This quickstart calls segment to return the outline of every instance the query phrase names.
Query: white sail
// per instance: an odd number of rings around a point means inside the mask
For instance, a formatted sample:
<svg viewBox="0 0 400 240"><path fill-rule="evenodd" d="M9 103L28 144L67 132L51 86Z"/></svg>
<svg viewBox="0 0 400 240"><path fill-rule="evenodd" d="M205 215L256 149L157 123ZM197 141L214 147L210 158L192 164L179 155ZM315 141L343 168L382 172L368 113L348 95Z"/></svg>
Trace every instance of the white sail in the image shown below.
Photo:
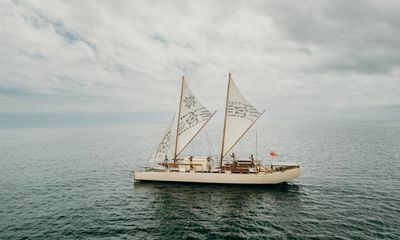
<svg viewBox="0 0 400 240"><path fill-rule="evenodd" d="M179 155L190 142L205 125L213 115L210 111L206 109L194 95L187 85L183 79L182 82L182 90L180 104L180 109L179 114L177 135L176 139L176 143L175 156Z"/></svg>
<svg viewBox="0 0 400 240"><path fill-rule="evenodd" d="M221 159L225 156L242 137L249 129L260 116L262 114L247 101L242 95L237 87L234 83L230 76L229 78L228 89L227 95L226 108L222 148L221 153Z"/></svg>
<svg viewBox="0 0 400 240"><path fill-rule="evenodd" d="M160 160L164 160L167 155L168 160L169 159L172 157L171 154L171 144L172 128L175 118L175 114L171 121L164 133L162 138L158 146L156 151L153 156L153 159L160 161Z"/></svg>

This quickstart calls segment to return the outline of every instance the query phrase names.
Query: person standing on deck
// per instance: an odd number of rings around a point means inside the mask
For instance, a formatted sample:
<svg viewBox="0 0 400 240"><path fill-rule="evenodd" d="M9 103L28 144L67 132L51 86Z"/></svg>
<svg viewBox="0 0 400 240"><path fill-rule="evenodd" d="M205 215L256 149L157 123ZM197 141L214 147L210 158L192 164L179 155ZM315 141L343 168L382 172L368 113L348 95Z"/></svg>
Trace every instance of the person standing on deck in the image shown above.
<svg viewBox="0 0 400 240"><path fill-rule="evenodd" d="M234 153L233 152L230 156L232 159L234 167L235 166L239 165L238 164L238 162L237 161Z"/></svg>
<svg viewBox="0 0 400 240"><path fill-rule="evenodd" d="M164 166L167 170L168 168L168 157L169 156L165 155L164 160Z"/></svg>
<svg viewBox="0 0 400 240"><path fill-rule="evenodd" d="M194 170L193 169L193 156L189 156L190 166L190 171Z"/></svg>
<svg viewBox="0 0 400 240"><path fill-rule="evenodd" d="M212 169L211 164L211 158L209 157L207 157L207 168L210 173Z"/></svg>
<svg viewBox="0 0 400 240"><path fill-rule="evenodd" d="M255 164L253 154L250 155L251 165L253 167L255 167Z"/></svg>

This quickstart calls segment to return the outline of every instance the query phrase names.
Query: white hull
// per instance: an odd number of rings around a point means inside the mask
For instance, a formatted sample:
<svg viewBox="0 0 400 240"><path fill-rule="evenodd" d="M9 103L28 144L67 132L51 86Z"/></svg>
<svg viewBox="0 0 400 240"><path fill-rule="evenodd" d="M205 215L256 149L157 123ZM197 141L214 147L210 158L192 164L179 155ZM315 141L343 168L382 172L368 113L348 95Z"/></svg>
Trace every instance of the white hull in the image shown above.
<svg viewBox="0 0 400 240"><path fill-rule="evenodd" d="M146 172L134 172L134 176L135 180L144 181L152 181L175 182L202 183L229 184L277 184L289 181L300 176L301 172L301 167L297 167L282 171L277 171L272 173L262 172L250 174L224 173L212 173L190 172L154 172L150 171Z"/></svg>

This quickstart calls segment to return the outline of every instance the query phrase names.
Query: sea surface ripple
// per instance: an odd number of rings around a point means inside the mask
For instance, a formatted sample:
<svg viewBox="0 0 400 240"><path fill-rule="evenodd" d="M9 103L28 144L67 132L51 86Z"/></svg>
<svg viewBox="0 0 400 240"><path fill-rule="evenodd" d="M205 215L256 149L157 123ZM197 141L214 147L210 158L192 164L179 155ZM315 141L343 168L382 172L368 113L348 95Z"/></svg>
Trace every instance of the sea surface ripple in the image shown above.
<svg viewBox="0 0 400 240"><path fill-rule="evenodd" d="M286 160L301 163L304 168L303 176L286 185L268 186L231 186L188 184L146 183L134 182L131 171L145 165L155 146L162 130L162 126L91 128L6 129L0 130L0 239L400 239L400 124L391 122L356 123L340 122L327 122L318 124L267 124L258 127L258 156L268 162L272 160L265 155L271 149L282 155L273 161L278 162ZM217 154L220 137L218 129L209 129L207 135L203 135L185 151ZM255 150L253 130L235 149L239 156L246 157Z"/></svg>

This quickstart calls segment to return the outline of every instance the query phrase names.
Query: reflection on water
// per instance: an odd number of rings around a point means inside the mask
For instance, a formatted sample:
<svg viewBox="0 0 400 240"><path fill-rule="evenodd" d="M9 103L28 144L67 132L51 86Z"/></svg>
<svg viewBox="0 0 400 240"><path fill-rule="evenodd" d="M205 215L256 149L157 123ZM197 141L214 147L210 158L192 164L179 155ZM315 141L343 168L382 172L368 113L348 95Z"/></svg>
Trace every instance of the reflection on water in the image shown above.
<svg viewBox="0 0 400 240"><path fill-rule="evenodd" d="M183 237L192 237L197 234L201 236L206 233L210 238L239 237L262 237L266 229L283 230L279 223L271 223L271 219L277 216L292 219L299 215L301 207L301 188L294 184L284 184L269 186L258 186L252 185L246 186L224 185L179 183L145 182L135 182L135 189L141 192L145 192L152 195L151 203L148 207L152 209L153 213L159 227L158 232L159 236L172 237L177 234Z"/></svg>

